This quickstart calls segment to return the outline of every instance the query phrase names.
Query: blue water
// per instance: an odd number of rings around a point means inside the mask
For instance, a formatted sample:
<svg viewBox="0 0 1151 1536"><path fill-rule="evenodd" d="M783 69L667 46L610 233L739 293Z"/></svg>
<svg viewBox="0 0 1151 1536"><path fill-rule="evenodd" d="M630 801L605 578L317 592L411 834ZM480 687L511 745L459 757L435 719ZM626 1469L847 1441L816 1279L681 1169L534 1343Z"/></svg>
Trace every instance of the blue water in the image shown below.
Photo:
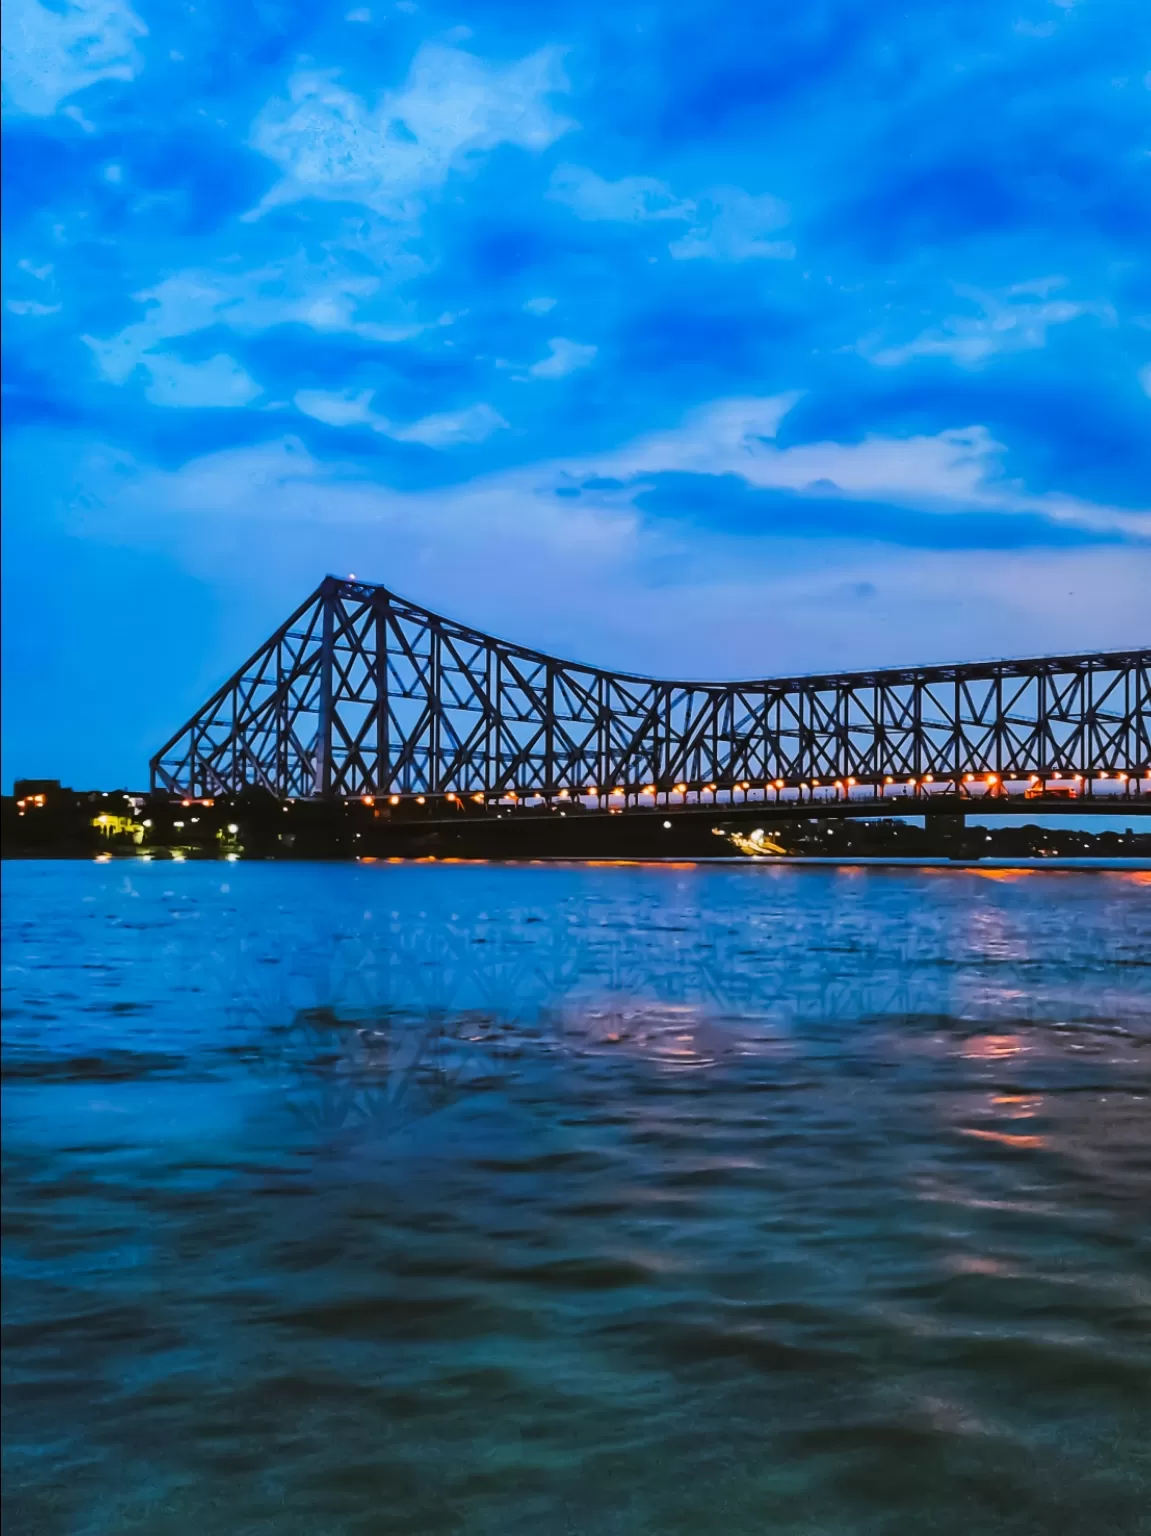
<svg viewBox="0 0 1151 1536"><path fill-rule="evenodd" d="M1101 1535L1151 1530L1151 878L1128 873L738 867L15 863L4 865L4 1532L169 1536L245 1533L579 1536Z"/></svg>

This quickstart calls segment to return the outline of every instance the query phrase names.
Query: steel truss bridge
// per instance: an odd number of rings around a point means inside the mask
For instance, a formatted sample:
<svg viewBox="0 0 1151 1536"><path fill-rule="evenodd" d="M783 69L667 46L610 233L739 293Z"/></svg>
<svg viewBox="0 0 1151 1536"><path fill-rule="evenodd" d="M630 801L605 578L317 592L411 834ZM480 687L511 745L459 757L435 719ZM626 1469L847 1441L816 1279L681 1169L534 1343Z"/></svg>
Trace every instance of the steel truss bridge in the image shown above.
<svg viewBox="0 0 1151 1536"><path fill-rule="evenodd" d="M383 586L329 577L165 745L150 764L154 791L189 797L235 794L256 786L282 799L407 799L580 801L636 807L789 791L836 785L848 795L868 785L930 783L960 794L968 781L1126 777L1131 790L1151 775L1151 649L724 683L656 680L573 663L494 638L401 598Z"/></svg>

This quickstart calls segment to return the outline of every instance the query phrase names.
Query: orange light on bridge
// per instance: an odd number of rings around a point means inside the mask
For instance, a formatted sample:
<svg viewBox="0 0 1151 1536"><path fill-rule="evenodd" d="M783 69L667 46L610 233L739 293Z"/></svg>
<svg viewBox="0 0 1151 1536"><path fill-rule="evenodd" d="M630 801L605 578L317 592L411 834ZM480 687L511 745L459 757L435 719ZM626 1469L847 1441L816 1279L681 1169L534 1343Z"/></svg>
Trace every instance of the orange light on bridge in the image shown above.
<svg viewBox="0 0 1151 1536"><path fill-rule="evenodd" d="M426 797L421 795L416 797L416 803L422 805L426 803Z"/></svg>
<svg viewBox="0 0 1151 1536"><path fill-rule="evenodd" d="M565 800L569 798L569 791L565 788L558 791L558 798Z"/></svg>
<svg viewBox="0 0 1151 1536"><path fill-rule="evenodd" d="M394 794L389 797L389 804L394 806L399 804L400 800L400 795Z"/></svg>
<svg viewBox="0 0 1151 1536"><path fill-rule="evenodd" d="M784 785L784 780L778 778L774 783L774 787L778 790L782 790L785 786Z"/></svg>
<svg viewBox="0 0 1151 1536"><path fill-rule="evenodd" d="M484 804L484 797L482 793L478 792L472 795L472 799L474 803L480 804Z"/></svg>
<svg viewBox="0 0 1151 1536"><path fill-rule="evenodd" d="M367 795L361 797L363 805L370 806L374 805L374 797Z"/></svg>

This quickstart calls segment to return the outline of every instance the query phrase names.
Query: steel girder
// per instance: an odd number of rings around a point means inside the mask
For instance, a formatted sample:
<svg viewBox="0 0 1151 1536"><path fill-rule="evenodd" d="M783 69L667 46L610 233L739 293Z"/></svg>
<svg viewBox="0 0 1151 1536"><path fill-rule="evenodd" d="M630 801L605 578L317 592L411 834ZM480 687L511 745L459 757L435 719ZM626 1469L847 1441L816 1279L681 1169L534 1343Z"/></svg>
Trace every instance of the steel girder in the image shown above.
<svg viewBox="0 0 1151 1536"><path fill-rule="evenodd" d="M169 741L151 763L153 789L191 797L234 793L255 785L283 798L580 792L596 789L784 783L933 775L1090 775L1104 770L1151 774L1151 649L732 683L676 682L644 678L575 664L499 640L402 599L382 586L329 577Z"/></svg>

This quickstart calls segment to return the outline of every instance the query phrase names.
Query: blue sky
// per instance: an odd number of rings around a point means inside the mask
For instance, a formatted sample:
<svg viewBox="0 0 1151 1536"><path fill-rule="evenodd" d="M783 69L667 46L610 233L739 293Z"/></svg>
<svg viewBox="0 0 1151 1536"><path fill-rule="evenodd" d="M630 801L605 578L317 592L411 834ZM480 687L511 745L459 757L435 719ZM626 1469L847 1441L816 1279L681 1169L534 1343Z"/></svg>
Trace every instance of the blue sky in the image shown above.
<svg viewBox="0 0 1151 1536"><path fill-rule="evenodd" d="M725 677L1149 643L1151 605L1151 26L1143 0L959 0L923 6L855 0L469 4L176 0L7 0L4 13L5 775L48 774L81 783L144 782L148 755L328 571L378 580L429 606L570 657L669 675Z"/></svg>

